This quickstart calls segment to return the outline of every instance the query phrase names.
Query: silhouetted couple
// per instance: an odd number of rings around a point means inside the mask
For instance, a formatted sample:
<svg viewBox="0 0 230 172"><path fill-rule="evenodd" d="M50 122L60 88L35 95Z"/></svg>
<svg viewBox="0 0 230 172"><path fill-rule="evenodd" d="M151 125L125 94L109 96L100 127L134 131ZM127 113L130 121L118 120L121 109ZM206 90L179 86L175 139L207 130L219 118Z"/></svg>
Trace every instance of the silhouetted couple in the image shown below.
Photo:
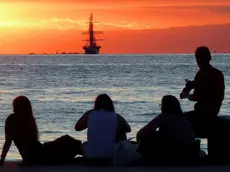
<svg viewBox="0 0 230 172"><path fill-rule="evenodd" d="M222 72L215 68L210 64L211 56L209 49L203 46L197 48L195 55L197 64L200 69L195 77L193 81L186 80L186 86L180 95L181 100L185 98L196 102L193 111L183 113L181 110L179 101L173 96L165 96L163 97L161 106L162 114L153 119L152 121L139 131L137 135L137 139L140 143L138 150L141 154L150 159L159 160L165 160L167 159L171 161L179 159L184 160L185 156L189 158L198 156L199 150L199 141L194 139L195 137L208 138L210 133L210 130L214 128L213 124L220 110L224 96L225 85L224 82L224 77ZM193 95L189 92L194 89Z"/></svg>

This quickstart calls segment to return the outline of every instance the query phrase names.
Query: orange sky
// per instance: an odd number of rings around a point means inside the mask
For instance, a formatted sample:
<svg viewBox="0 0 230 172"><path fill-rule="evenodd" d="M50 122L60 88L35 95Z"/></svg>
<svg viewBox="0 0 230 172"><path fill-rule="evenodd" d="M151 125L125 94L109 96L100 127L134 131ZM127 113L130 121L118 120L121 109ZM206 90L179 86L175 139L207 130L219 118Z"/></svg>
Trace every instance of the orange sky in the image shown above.
<svg viewBox="0 0 230 172"><path fill-rule="evenodd" d="M87 28L86 21L89 15L92 11L96 20L101 22L94 27L98 30L103 30L105 40L101 44L102 46L101 53L155 53L162 52L154 49L155 43L153 32L150 33L146 30L165 29L165 33L169 32L167 28L189 26L194 25L199 26L230 23L230 0L170 0L78 0L0 0L0 53L7 54L16 54L33 52L36 53L41 53L45 52L50 53L65 51L73 51L82 52L82 48L83 42L80 40L85 39L81 32ZM164 53L177 52L185 52L186 48L182 46L179 50L172 49L168 50L166 49ZM135 37L137 41L143 40L142 44L133 43L133 41L128 42L127 39L132 39ZM134 31L126 32L130 30L139 30L142 34L137 35ZM130 48L128 52L126 47L129 43ZM169 41L162 36L161 40ZM199 38L195 42L199 45ZM178 45L184 44L181 42L177 42ZM114 48L119 45L119 50ZM195 36L191 32L191 38ZM180 35L180 32L174 34ZM149 37L153 38L149 41ZM225 50L230 52L228 49Z"/></svg>

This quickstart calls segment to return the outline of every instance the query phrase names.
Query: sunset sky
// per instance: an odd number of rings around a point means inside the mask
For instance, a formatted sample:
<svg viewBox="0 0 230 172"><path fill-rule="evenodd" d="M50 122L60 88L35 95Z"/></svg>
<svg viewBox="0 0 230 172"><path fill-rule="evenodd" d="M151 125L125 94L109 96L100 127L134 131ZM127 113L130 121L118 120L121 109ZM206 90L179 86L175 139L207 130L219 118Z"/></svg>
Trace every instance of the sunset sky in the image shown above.
<svg viewBox="0 0 230 172"><path fill-rule="evenodd" d="M104 35L100 36L105 39L101 44L102 46L101 53L157 53L192 52L195 47L204 44L209 44L211 48L216 49L215 45L217 34L219 39L221 30L223 25L225 30L230 30L230 25L225 25L230 23L230 0L133 0L0 0L0 54L20 54L33 52L36 53L52 53L65 51L70 52L82 52L82 47L84 42L80 41L86 38L81 32L87 29L87 21L91 12L93 12L95 20L99 22L95 25L95 29L104 31ZM224 44L229 44L230 36L222 35L224 42L220 39L221 45L218 44L217 50L230 52L230 49ZM209 27L210 33L205 33L208 41L201 40L201 35L195 33L204 27ZM177 41L183 39L181 36L188 32L192 35L186 35L187 44ZM167 36L172 31L171 27L179 27L171 37ZM220 25L216 30L211 29L213 25ZM175 46L175 41L178 47L168 49L170 45ZM168 46L164 49L158 45L159 41L161 46L166 45ZM189 27L184 26L197 26L195 30ZM158 32L163 32L160 38ZM184 47L192 44L194 47ZM215 38L210 39L210 35ZM157 43L154 39L158 40Z"/></svg>

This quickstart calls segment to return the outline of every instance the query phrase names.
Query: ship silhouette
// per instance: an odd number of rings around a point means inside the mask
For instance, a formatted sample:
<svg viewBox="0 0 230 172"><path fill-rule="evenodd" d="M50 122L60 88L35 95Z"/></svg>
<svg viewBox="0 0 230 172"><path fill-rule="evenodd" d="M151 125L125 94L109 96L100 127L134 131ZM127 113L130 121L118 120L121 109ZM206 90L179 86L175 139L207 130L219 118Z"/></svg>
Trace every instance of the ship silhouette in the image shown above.
<svg viewBox="0 0 230 172"><path fill-rule="evenodd" d="M96 40L97 41L101 41L104 39L96 39L94 35L97 34L103 34L103 32L101 31L94 31L94 24L95 22L93 20L93 14L91 13L89 20L89 27L88 31L84 32L83 33L83 34L87 34L89 37L90 38L86 40L82 40L87 42L86 43L83 47L83 49L85 52L85 54L99 54L99 52L101 48L101 46L97 44Z"/></svg>

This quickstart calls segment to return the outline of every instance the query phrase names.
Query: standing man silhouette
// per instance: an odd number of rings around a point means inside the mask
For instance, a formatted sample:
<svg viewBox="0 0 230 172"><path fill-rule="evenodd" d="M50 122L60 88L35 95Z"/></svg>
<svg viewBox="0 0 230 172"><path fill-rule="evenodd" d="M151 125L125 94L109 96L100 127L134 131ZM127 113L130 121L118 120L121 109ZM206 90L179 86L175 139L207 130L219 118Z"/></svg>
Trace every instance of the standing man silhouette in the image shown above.
<svg viewBox="0 0 230 172"><path fill-rule="evenodd" d="M196 75L193 81L186 80L186 85L180 95L180 99L185 99L186 98L197 103L194 106L194 110L189 112L185 112L185 114L193 126L195 133L197 137L207 137L209 128L213 120L218 114L224 98L225 86L224 81L224 77L223 73L219 70L213 67L210 63L212 57L210 52L208 48L204 46L201 46L196 49L195 55L197 64L200 69ZM190 92L193 89L194 91L191 95Z"/></svg>

